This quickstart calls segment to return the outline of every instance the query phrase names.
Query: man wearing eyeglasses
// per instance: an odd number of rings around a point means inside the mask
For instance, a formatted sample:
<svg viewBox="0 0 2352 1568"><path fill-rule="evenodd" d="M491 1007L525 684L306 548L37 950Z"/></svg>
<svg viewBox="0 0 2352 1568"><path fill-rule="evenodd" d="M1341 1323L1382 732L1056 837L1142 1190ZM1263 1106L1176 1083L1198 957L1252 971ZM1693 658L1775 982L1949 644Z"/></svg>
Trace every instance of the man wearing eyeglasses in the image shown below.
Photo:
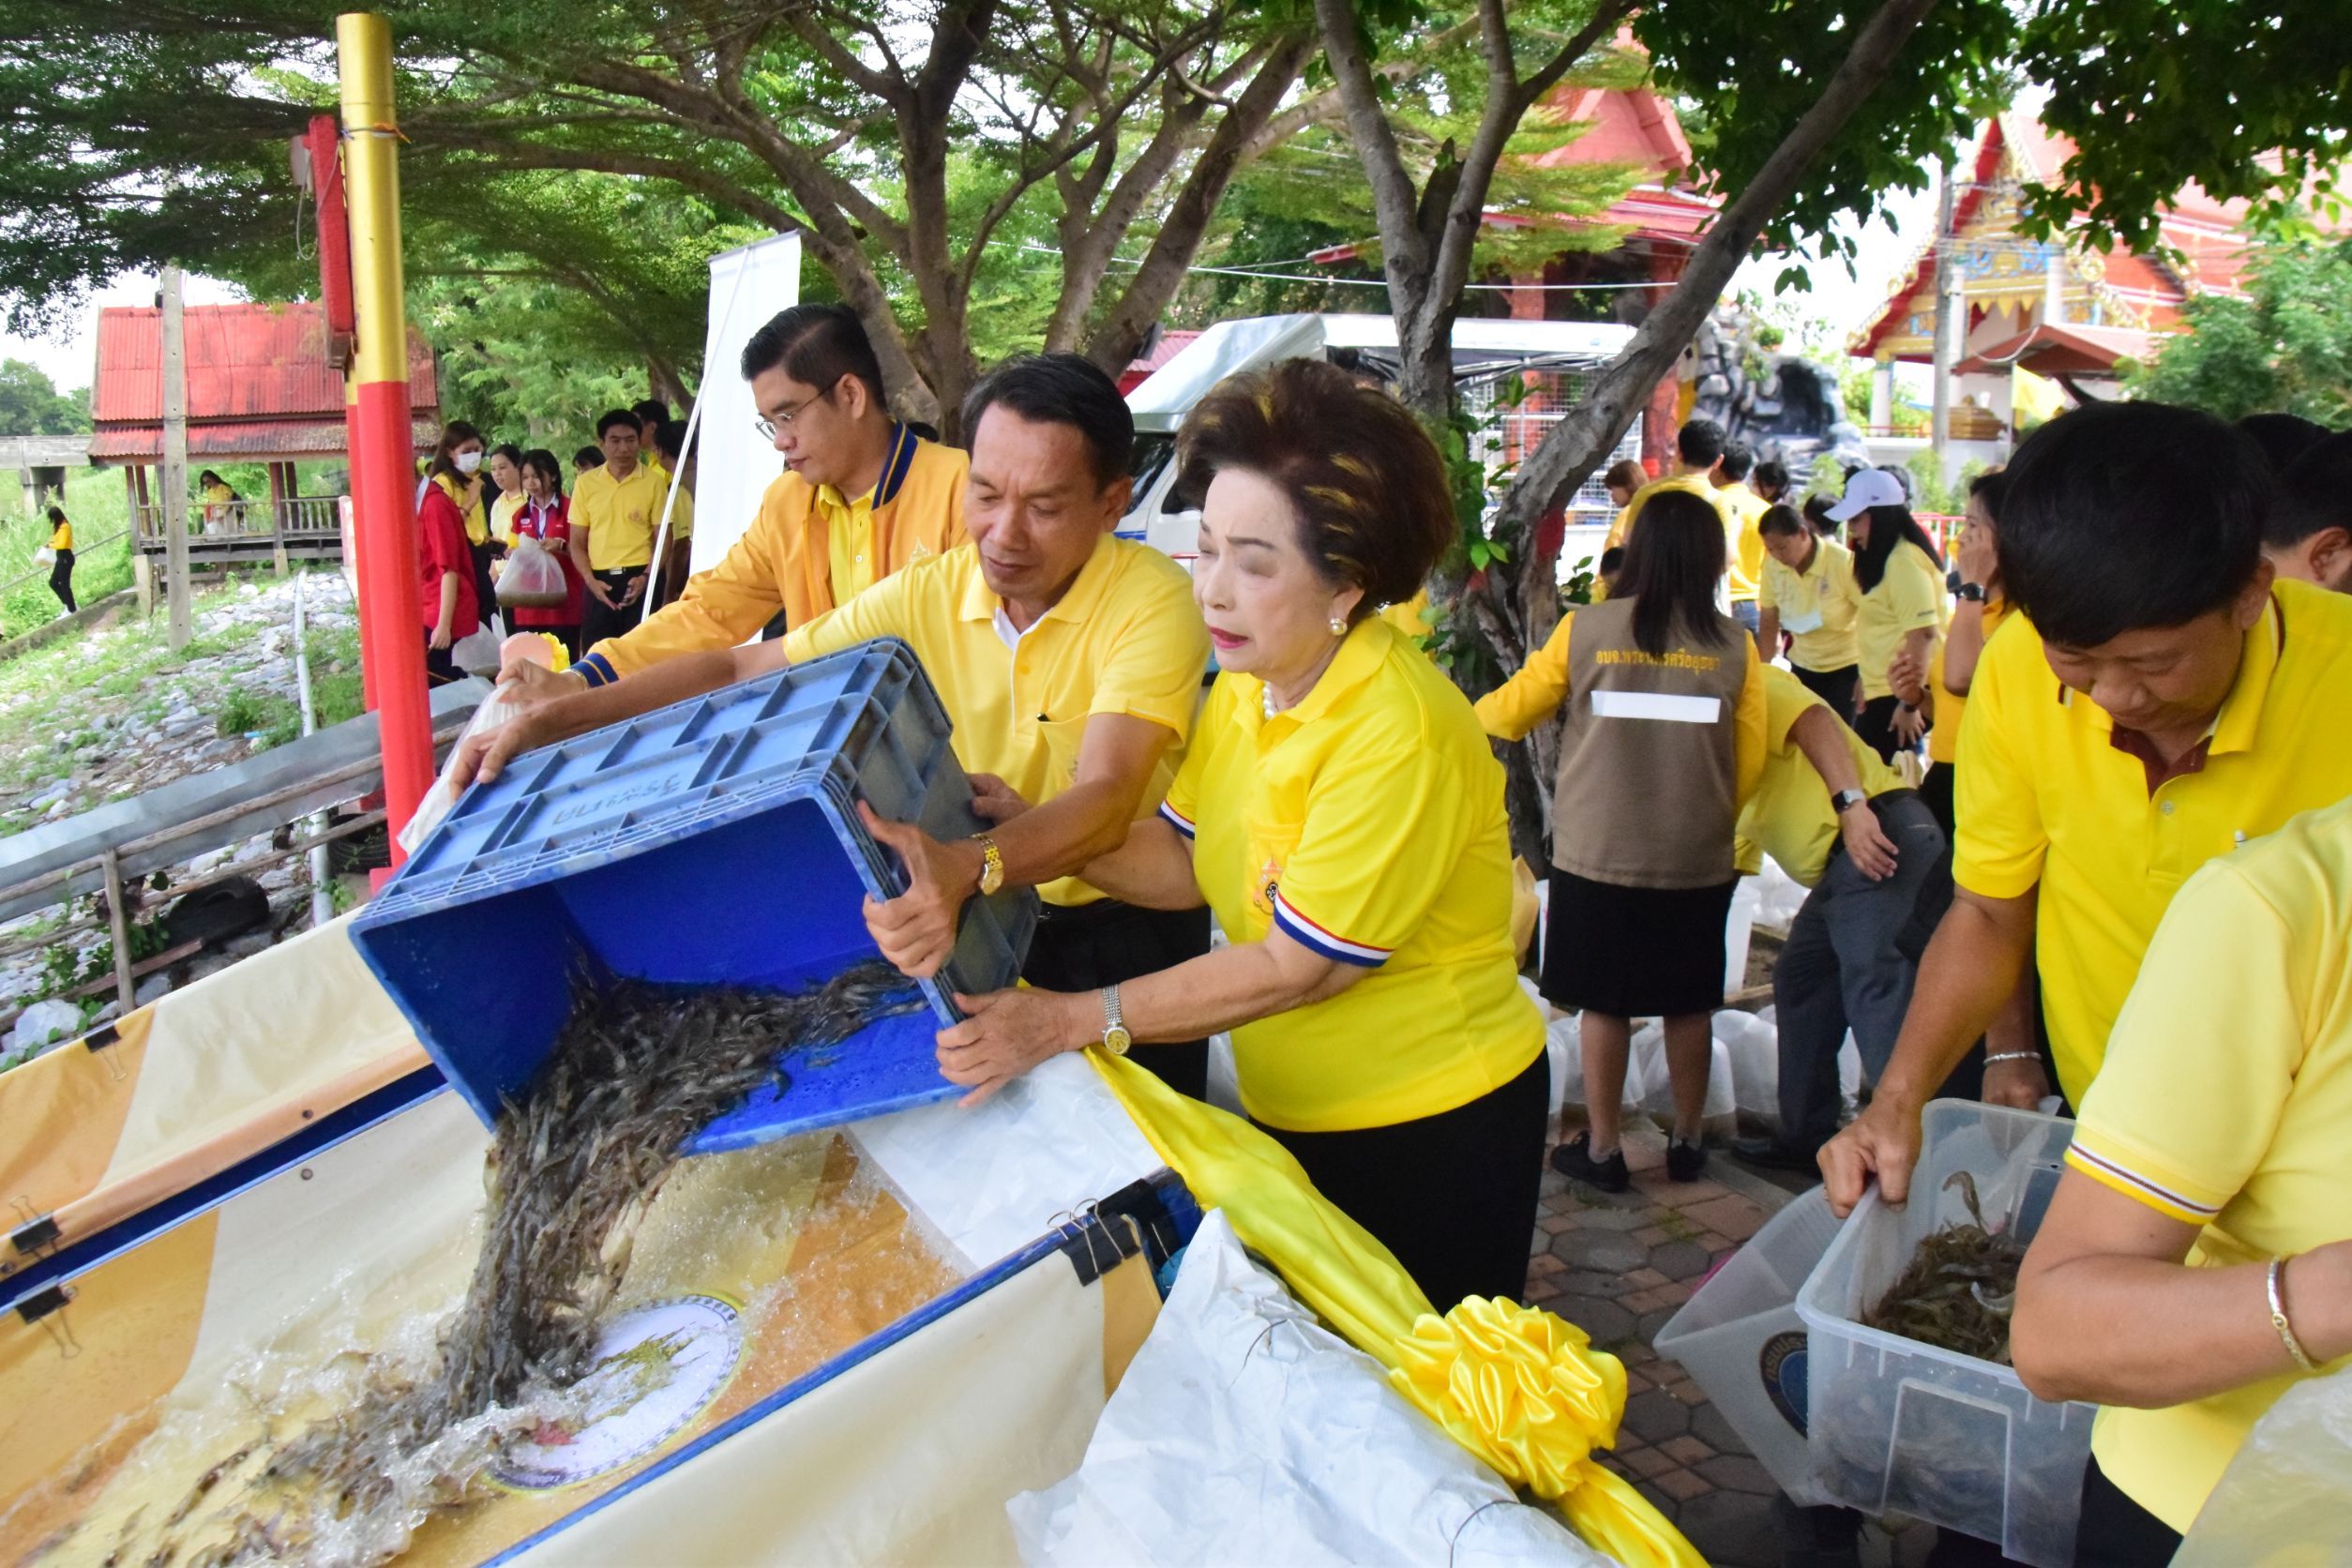
<svg viewBox="0 0 2352 1568"><path fill-rule="evenodd" d="M591 686L602 686L680 655L730 649L756 636L781 613L788 627L802 626L912 562L963 544L967 454L921 438L893 419L884 405L878 360L855 312L841 305L800 305L778 313L747 341L740 364L761 415L756 425L785 460L788 471L770 485L751 526L716 566L689 580L682 597L626 633L597 641L574 668Z"/></svg>

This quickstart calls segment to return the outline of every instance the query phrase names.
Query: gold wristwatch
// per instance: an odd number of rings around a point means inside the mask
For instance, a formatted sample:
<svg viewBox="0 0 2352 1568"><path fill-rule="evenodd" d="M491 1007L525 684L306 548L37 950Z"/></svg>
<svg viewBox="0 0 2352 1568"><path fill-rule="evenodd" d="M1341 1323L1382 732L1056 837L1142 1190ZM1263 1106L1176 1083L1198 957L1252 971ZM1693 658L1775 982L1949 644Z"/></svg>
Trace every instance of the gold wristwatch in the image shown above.
<svg viewBox="0 0 2352 1568"><path fill-rule="evenodd" d="M986 835L974 835L972 840L982 849L983 864L977 889L981 896L992 896L1003 886L1004 870L1002 853L995 842Z"/></svg>
<svg viewBox="0 0 2352 1568"><path fill-rule="evenodd" d="M1099 1043L1112 1056L1125 1056L1131 1046L1133 1037L1123 1022L1119 995L1119 988L1116 984L1104 988L1101 992L1106 1024Z"/></svg>

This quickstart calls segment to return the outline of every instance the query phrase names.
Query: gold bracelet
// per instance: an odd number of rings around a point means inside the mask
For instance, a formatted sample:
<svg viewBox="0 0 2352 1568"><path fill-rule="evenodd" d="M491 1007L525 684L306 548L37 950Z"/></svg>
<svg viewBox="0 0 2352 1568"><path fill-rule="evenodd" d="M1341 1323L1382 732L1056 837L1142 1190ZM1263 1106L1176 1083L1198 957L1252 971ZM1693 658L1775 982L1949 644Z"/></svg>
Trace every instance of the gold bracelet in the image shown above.
<svg viewBox="0 0 2352 1568"><path fill-rule="evenodd" d="M2266 1287L2270 1321L2280 1339L2297 1366L2305 1373L2316 1373L2321 1369L2310 1357L2295 1334L2287 1315L2283 1290L2283 1274L2286 1259L2274 1258L2269 1265L2266 1279Z"/></svg>

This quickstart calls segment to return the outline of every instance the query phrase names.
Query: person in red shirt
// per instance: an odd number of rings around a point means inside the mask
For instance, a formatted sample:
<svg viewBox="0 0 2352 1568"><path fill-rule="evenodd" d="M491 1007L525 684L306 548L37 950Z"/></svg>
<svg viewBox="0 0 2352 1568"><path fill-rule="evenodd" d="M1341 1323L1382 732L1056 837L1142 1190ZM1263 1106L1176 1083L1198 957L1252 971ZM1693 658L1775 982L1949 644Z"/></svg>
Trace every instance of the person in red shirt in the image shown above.
<svg viewBox="0 0 2352 1568"><path fill-rule="evenodd" d="M508 623L519 628L551 633L564 642L574 660L580 653L579 641L585 586L570 558L567 546L570 533L567 507L561 482L561 463L550 450L534 449L523 455L520 466L523 503L511 517L509 546L526 535L542 543L562 565L570 595L565 605L546 607L518 606L506 611Z"/></svg>
<svg viewBox="0 0 2352 1568"><path fill-rule="evenodd" d="M426 663L429 685L445 684L464 677L450 655L455 642L478 629L479 607L474 578L474 562L460 501L463 480L445 457L437 460L420 501L418 518L421 611L427 636Z"/></svg>

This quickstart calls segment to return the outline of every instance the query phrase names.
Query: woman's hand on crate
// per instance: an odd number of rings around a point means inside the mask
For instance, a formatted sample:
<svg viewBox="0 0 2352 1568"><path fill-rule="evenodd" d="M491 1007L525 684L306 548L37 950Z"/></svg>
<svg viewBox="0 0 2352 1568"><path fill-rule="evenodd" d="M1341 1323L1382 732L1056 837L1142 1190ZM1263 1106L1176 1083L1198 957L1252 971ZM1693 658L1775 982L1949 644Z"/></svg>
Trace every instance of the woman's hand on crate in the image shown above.
<svg viewBox="0 0 2352 1568"><path fill-rule="evenodd" d="M967 1014L965 1020L937 1034L937 1053L942 1074L951 1082L970 1089L958 1106L975 1106L1051 1056L1084 1048L1100 1038L1103 1026L1101 1002L1095 993L1065 993L1018 987L981 996L956 995L957 1005Z"/></svg>
<svg viewBox="0 0 2352 1568"><path fill-rule="evenodd" d="M926 979L936 973L953 954L961 907L978 888L985 864L982 850L971 840L941 841L912 823L895 823L880 817L862 800L857 804L863 822L875 838L897 855L907 878L906 890L887 901L867 897L863 909L868 930L884 958L912 979Z"/></svg>

